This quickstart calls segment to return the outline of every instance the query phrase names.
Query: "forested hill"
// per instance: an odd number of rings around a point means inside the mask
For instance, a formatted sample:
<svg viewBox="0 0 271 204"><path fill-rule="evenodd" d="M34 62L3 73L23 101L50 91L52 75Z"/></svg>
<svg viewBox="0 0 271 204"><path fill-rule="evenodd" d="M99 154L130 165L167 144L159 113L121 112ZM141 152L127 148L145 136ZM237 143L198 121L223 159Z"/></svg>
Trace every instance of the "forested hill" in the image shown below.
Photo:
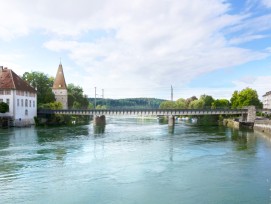
<svg viewBox="0 0 271 204"><path fill-rule="evenodd" d="M107 109L111 108L132 109L151 108L159 108L160 103L166 100L161 99L151 98L136 98L118 99L108 99L96 98L96 106L106 106ZM95 103L95 99L93 98L89 98L89 101L93 104Z"/></svg>

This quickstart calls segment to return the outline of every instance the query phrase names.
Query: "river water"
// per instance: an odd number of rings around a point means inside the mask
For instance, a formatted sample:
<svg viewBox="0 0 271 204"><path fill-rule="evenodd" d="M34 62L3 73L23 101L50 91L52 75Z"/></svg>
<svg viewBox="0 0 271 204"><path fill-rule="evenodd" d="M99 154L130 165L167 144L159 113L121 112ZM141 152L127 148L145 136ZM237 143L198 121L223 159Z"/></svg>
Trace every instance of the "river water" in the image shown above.
<svg viewBox="0 0 271 204"><path fill-rule="evenodd" d="M107 124L103 133L97 133L91 124L86 126L53 128L24 128L0 130L0 203L63 204L81 203L106 204L141 204L218 203L271 203L271 137L256 133L245 131L239 131L217 126L199 126L187 123L177 123L173 134L169 133L167 125L158 124L156 120L147 120L117 117L107 119Z"/></svg>

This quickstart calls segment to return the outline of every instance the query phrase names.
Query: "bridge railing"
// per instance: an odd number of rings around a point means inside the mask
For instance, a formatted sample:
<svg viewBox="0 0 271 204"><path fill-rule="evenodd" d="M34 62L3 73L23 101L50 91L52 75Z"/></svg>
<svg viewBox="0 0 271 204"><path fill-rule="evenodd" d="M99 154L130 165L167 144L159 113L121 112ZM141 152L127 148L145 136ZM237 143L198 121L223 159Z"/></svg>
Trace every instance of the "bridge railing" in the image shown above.
<svg viewBox="0 0 271 204"><path fill-rule="evenodd" d="M188 113L187 114L189 115L193 113L194 114L212 114L239 114L246 113L248 109L228 109L219 108L215 109L98 109L72 109L58 110L44 109L40 109L38 110L38 114L68 114L72 115L73 114L77 115L80 114L84 115L89 114L89 115L102 114L111 114L115 113L130 114L134 113L135 114L141 114L152 113L156 115L167 115L171 114L175 115Z"/></svg>

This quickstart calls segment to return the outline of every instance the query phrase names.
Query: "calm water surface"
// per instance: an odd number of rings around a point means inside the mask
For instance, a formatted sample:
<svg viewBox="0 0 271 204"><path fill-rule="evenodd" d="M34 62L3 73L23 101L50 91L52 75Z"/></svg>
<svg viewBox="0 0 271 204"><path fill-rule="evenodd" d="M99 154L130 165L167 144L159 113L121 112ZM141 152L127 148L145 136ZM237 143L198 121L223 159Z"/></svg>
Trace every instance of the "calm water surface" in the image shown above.
<svg viewBox="0 0 271 204"><path fill-rule="evenodd" d="M233 130L227 128L214 126L204 127L181 123L176 125L174 134L169 134L167 125L160 125L154 120L145 121L132 118L109 118L104 133L96 134L92 125L67 128L31 128L0 130L0 203L21 203L46 204L50 203L63 204L79 203L106 204L137 204L222 203L271 203L271 138L257 133Z"/></svg>

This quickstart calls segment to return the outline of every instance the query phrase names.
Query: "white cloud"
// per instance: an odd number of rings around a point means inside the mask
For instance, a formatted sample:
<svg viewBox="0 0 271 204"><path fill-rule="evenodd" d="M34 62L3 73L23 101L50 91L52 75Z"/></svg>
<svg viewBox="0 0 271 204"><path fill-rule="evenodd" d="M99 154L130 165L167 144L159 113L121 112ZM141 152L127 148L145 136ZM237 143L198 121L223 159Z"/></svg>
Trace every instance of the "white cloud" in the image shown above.
<svg viewBox="0 0 271 204"><path fill-rule="evenodd" d="M248 80L244 80L244 78L233 82L235 85L236 90L241 90L247 87L249 87L253 89L257 90L260 100L264 94L267 92L271 90L271 84L270 86L271 76L259 76L257 77L250 77L246 79ZM251 80L248 79L250 78Z"/></svg>
<svg viewBox="0 0 271 204"><path fill-rule="evenodd" d="M70 71L66 73L67 78L71 79L73 83L82 85L87 94L92 93L94 86L106 89L109 97L143 96L158 92L161 87L167 87L173 84L181 88L189 81L202 74L223 68L230 67L265 58L269 53L243 49L237 46L241 43L265 37L257 33L270 28L269 22L271 16L262 16L255 19L248 19L248 15L229 15L230 5L220 0L184 0L180 1L148 0L127 1L123 0L105 0L97 1L79 0L75 1L29 0L27 4L22 1L10 0L0 2L0 7L5 9L0 13L0 39L11 40L16 37L26 35L36 29L48 35L48 41L43 44L46 49L58 53L66 53L73 62L82 69L74 73ZM237 32L246 31L233 39L227 39L226 35ZM93 38L87 38L100 30L104 35ZM167 90L163 96L166 98ZM70 65L66 65L71 70Z"/></svg>
<svg viewBox="0 0 271 204"><path fill-rule="evenodd" d="M271 8L271 0L262 0L263 6L264 4L267 8Z"/></svg>

